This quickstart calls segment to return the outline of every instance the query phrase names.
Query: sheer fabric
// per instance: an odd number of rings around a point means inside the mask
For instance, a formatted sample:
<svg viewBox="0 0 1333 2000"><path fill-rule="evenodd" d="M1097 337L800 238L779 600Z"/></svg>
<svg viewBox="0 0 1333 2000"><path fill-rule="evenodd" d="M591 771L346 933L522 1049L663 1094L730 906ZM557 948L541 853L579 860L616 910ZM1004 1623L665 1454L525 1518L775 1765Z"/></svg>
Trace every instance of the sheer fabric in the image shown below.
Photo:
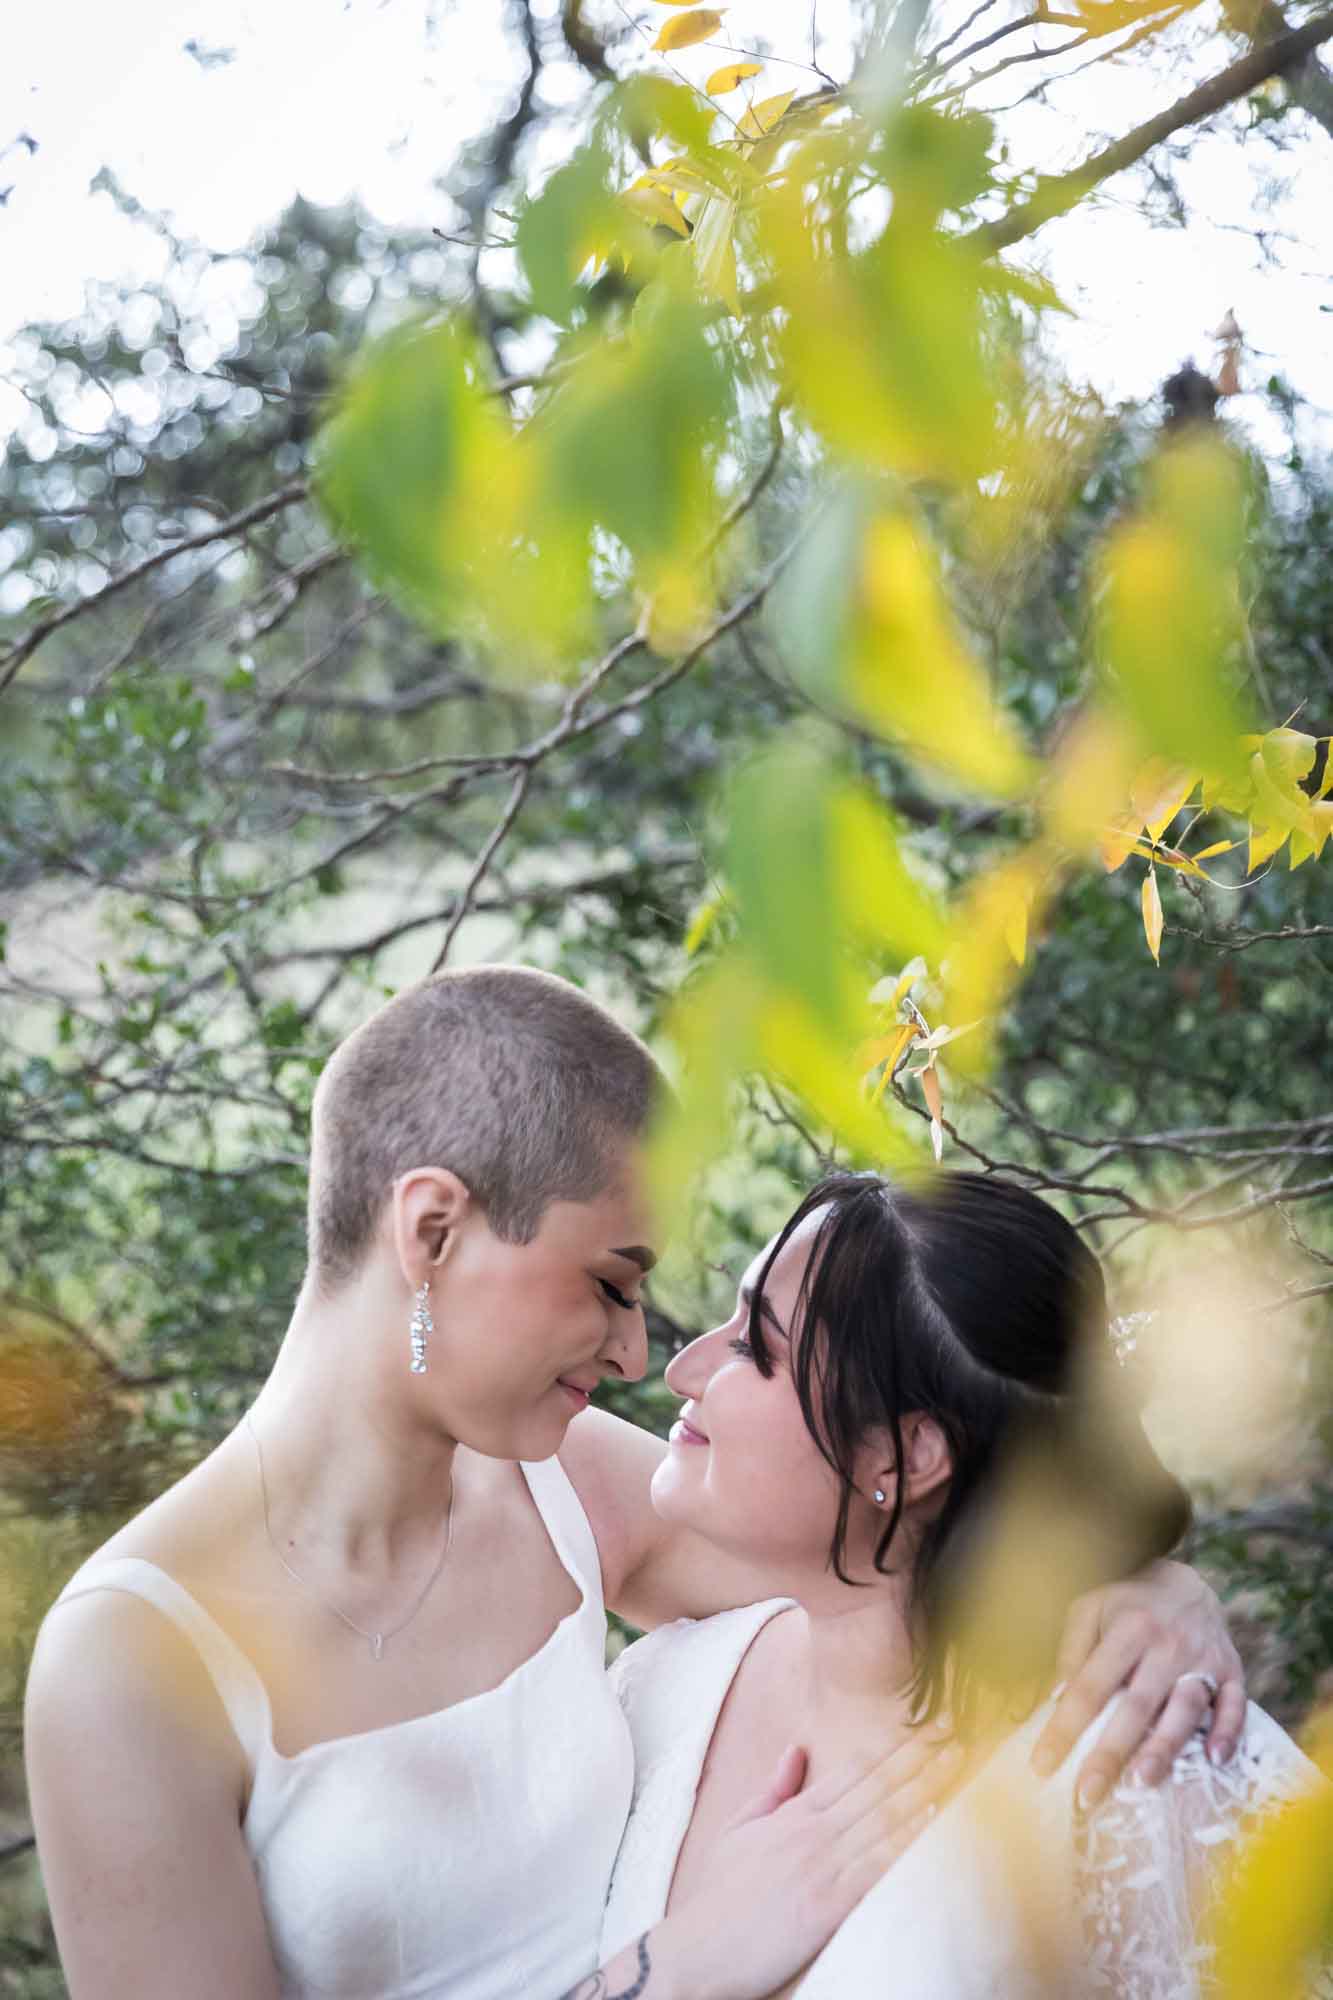
<svg viewBox="0 0 1333 2000"><path fill-rule="evenodd" d="M532 1495L562 1562L580 1588L582 1604L563 1619L543 1646L496 1687L433 1714L314 1745L289 1759L274 1748L268 1696L253 1666L196 1600L158 1566L139 1559L109 1560L80 1572L64 1595L114 1588L148 1600L184 1633L204 1661L251 1768L251 1794L244 1825L286 2000L552 2000L594 1970L606 1886L625 1821L632 1781L629 1733L603 1670L605 1625L598 1554L586 1517L557 1459L522 1466Z"/></svg>
<svg viewBox="0 0 1333 2000"><path fill-rule="evenodd" d="M1315 1768L1272 1720L1251 1703L1241 1747L1230 1766L1214 1770L1197 1738L1182 1754L1167 1785L1155 1791L1122 1784L1094 1815L1080 1816L1072 1798L1077 1770L1114 1712L1114 1702L1099 1716L1054 1778L1036 1780L1027 1759L1049 1711L1048 1703L1006 1741L855 1910L800 1982L800 2000L846 2000L849 1995L891 2000L1088 2000L1203 2000L1211 1988L1201 1923L1224 1880L1225 1865L1248 1821L1321 1782ZM680 1620L627 1649L611 1672L634 1739L636 1775L633 1807L612 1882L602 1940L602 1960L661 1918L721 1703L752 1639L788 1603L776 1600L694 1624ZM1333 2000L1328 1972L1311 1983L1320 2000Z"/></svg>

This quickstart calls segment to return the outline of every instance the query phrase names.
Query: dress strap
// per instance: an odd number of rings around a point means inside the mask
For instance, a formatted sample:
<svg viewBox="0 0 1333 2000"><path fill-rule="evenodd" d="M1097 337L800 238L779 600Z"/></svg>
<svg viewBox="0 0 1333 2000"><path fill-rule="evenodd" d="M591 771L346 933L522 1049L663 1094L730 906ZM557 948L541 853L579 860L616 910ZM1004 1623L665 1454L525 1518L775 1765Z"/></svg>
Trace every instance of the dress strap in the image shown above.
<svg viewBox="0 0 1333 2000"><path fill-rule="evenodd" d="M144 1558L124 1557L93 1564L77 1573L56 1600L57 1604L102 1590L118 1591L148 1602L179 1630L200 1657L253 1772L270 1739L271 1719L267 1693L253 1664L196 1599L168 1573Z"/></svg>
<svg viewBox="0 0 1333 2000"><path fill-rule="evenodd" d="M599 1619L605 1616L600 1556L591 1527L577 1492L557 1456L540 1461L520 1461L528 1487L562 1563L582 1588L585 1607L591 1603Z"/></svg>

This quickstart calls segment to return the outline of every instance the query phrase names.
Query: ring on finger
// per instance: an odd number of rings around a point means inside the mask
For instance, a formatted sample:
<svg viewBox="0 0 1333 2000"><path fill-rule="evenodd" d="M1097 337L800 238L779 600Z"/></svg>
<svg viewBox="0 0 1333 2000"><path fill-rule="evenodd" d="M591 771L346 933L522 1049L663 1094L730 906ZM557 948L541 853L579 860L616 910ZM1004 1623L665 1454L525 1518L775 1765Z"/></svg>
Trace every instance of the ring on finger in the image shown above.
<svg viewBox="0 0 1333 2000"><path fill-rule="evenodd" d="M1195 1681L1201 1682L1207 1690L1210 1701L1215 1701L1219 1693L1219 1683L1213 1675L1203 1670L1188 1670L1177 1676L1174 1685L1178 1687L1188 1682Z"/></svg>

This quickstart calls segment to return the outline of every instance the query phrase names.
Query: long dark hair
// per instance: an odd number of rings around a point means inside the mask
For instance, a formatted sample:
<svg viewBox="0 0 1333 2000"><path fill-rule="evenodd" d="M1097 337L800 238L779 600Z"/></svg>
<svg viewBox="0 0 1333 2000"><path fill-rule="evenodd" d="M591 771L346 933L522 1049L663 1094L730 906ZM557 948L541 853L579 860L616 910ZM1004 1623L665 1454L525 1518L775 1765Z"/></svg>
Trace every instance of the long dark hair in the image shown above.
<svg viewBox="0 0 1333 2000"><path fill-rule="evenodd" d="M811 1189L779 1234L752 1294L748 1334L757 1367L768 1376L774 1364L761 1313L765 1286L777 1254L809 1215L821 1211L790 1332L794 1381L808 1429L842 1484L829 1561L837 1577L851 1584L845 1564L855 1456L875 1430L889 1434L894 1465L903 1464L902 1418L914 1411L932 1417L947 1439L952 1470L942 1501L918 1537L911 1563L911 1607L921 1636L911 1712L920 1719L934 1713L946 1697L956 1715L965 1703L950 1677L948 1626L992 1504L1023 1455L1039 1453L1071 1505L1092 1505L1115 1532L1099 1541L1123 1574L1170 1550L1190 1523L1189 1497L1156 1458L1138 1422L1116 1423L1092 1387L1109 1347L1104 1279L1097 1259L1058 1210L1018 1185L969 1172L940 1172L910 1189L868 1174L833 1174ZM886 1574L903 1519L903 1482L898 1481L875 1552L875 1568Z"/></svg>

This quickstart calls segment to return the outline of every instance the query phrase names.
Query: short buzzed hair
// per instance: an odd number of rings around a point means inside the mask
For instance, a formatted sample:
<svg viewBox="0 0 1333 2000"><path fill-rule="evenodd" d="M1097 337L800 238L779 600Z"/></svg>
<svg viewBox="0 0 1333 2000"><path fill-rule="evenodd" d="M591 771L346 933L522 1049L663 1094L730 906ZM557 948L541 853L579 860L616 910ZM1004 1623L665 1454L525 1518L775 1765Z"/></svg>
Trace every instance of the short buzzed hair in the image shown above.
<svg viewBox="0 0 1333 2000"><path fill-rule="evenodd" d="M494 1233L511 1242L530 1241L553 1200L591 1200L614 1179L616 1143L642 1134L663 1082L650 1052L602 1007L562 979L529 968L488 965L437 974L403 991L339 1045L321 1075L313 1101L308 1247L313 1272L324 1290L338 1289L363 1262L394 1180L414 1168L435 1167L453 1171L480 1204Z"/></svg>

